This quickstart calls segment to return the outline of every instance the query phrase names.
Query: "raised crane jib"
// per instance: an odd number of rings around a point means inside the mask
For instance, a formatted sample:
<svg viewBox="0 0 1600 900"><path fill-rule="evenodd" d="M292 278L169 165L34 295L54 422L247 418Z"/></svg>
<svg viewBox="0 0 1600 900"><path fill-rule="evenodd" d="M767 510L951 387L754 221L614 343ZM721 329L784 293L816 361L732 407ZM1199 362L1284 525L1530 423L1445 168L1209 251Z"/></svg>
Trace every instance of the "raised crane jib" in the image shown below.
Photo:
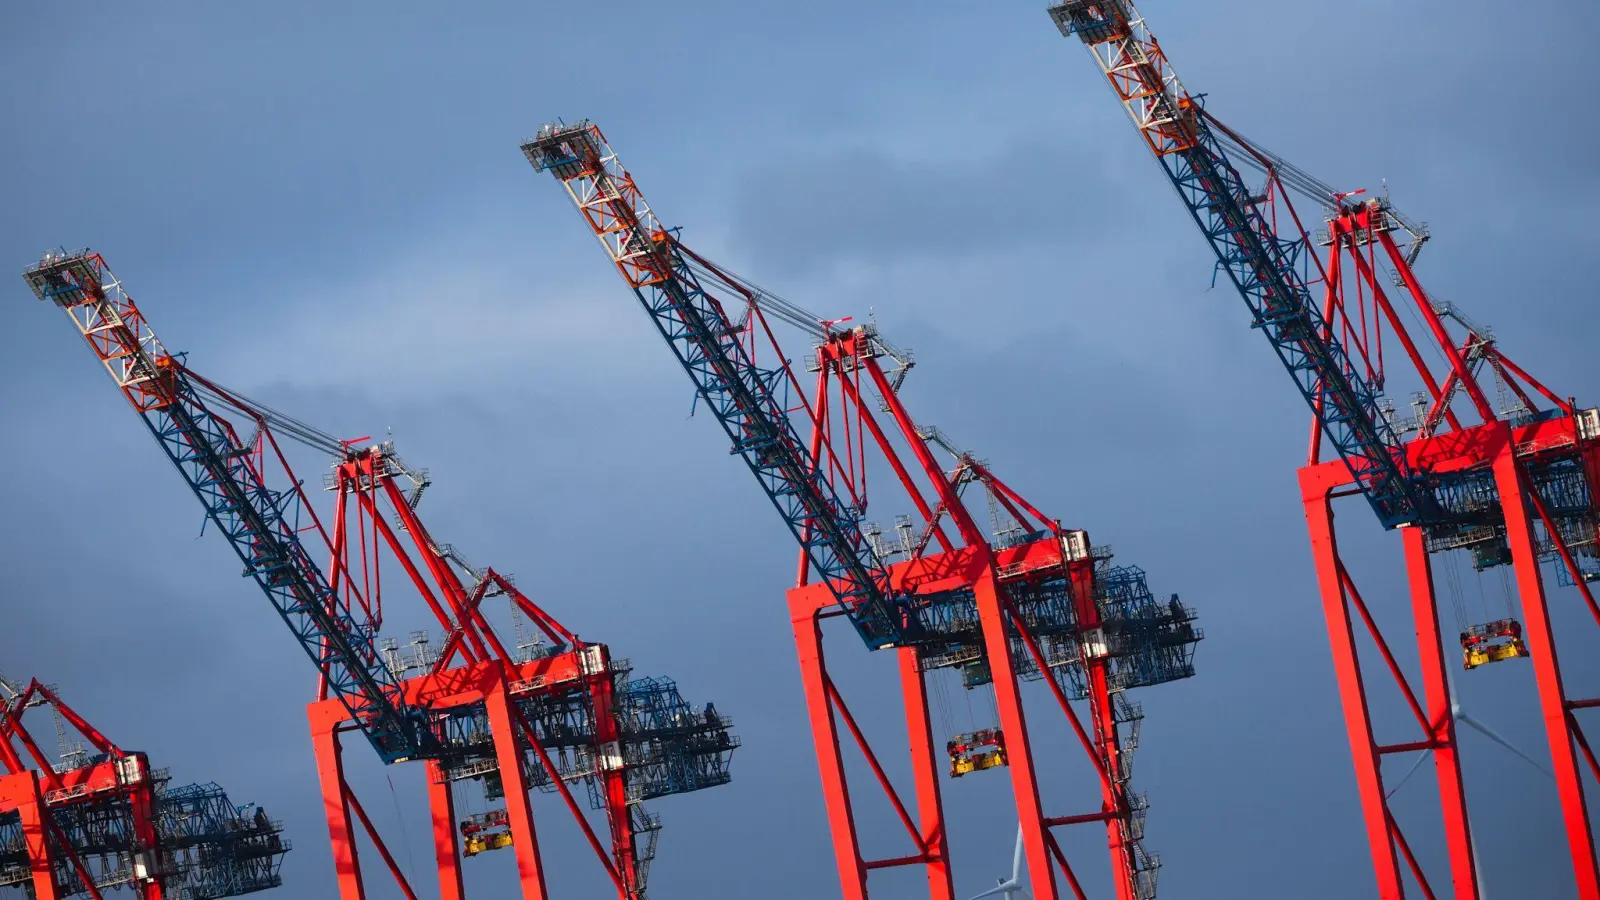
<svg viewBox="0 0 1600 900"><path fill-rule="evenodd" d="M742 457L866 643L875 649L915 641L914 621L889 587L887 573L860 529L855 511L840 500L829 481L810 463L808 451L774 390L780 374L753 364L723 306L703 289L692 261L654 215L597 127L585 121L573 125L549 124L521 148L537 171L549 171L562 181L574 201L731 440L734 450Z"/></svg>
<svg viewBox="0 0 1600 900"><path fill-rule="evenodd" d="M198 387L177 358L169 354L99 255L86 250L73 253L48 253L23 275L35 294L65 310L204 507L209 518L226 537L254 579L386 762L430 756L437 748L424 711L406 706L398 680L383 664L370 633L336 602L335 594L286 519L289 497L268 487L232 425L209 410Z"/></svg>
<svg viewBox="0 0 1600 900"><path fill-rule="evenodd" d="M1409 465L1401 442L1378 405L1379 391L1357 371L1315 302L1300 267L1306 247L1301 240L1278 237L1195 99L1186 91L1133 4L1127 0L1068 0L1053 4L1048 11L1063 34L1080 38L1090 49L1132 119L1212 247L1225 271L1249 307L1256 327L1266 335L1319 422L1386 527L1439 521L1446 516L1423 476Z"/></svg>

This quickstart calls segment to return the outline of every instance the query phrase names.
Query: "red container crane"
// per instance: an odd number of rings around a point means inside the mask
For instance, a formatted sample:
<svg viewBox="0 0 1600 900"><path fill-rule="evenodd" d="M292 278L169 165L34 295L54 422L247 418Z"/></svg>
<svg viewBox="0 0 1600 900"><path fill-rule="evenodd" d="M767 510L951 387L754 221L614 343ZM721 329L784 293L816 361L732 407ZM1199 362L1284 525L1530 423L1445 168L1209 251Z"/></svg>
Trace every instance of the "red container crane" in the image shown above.
<svg viewBox="0 0 1600 900"><path fill-rule="evenodd" d="M494 569L472 567L454 547L433 538L416 511L430 479L400 460L390 443L347 442L225 388L190 369L184 355L169 353L99 253L51 252L24 274L37 296L64 310L203 506L320 673L309 717L341 898L359 900L366 895L354 831L357 821L406 898L414 893L344 776L340 734L360 729L386 765L415 760L426 764L437 866L444 900L464 898L455 803L474 786L486 802L502 802L524 900L549 897L529 794L534 788L559 794L621 900L642 900L661 822L642 802L725 784L736 739L715 709L691 710L669 678L629 678L631 667L599 643L581 640ZM436 645L423 632L406 651L382 634L386 601L396 595L425 607L444 634ZM285 447L308 447L333 463L324 485L335 495L333 511L319 514ZM500 597L520 639L509 648L490 618L490 599ZM590 807L604 813L604 838L590 825L573 790L585 786Z"/></svg>
<svg viewBox="0 0 1600 900"><path fill-rule="evenodd" d="M1402 898L1408 871L1425 896L1437 896L1389 805L1380 761L1391 755L1430 752L1435 763L1454 896L1476 900L1480 891L1439 619L1435 568L1514 571L1516 589L1505 592L1508 611L1485 621L1457 613L1464 667L1527 658L1533 667L1578 894L1585 900L1600 900L1600 874L1579 765L1600 771L1577 715L1600 700L1571 696L1563 681L1540 564L1550 563L1563 583L1576 587L1598 625L1600 612L1588 583L1599 577L1600 413L1557 395L1502 352L1490 331L1426 292L1414 267L1430 234L1382 197L1337 190L1237 134L1185 87L1144 19L1130 0L1068 0L1051 4L1050 16L1064 35L1081 39L1218 258L1218 272L1232 282L1313 413L1309 456L1299 478L1369 842L1382 898ZM1406 676L1339 555L1332 501L1363 495L1383 526L1400 535L1420 666L1421 690ZM1380 742L1375 732L1356 641L1357 630L1367 632L1402 694L1414 726L1408 739ZM1414 380L1413 415L1405 415L1383 396L1395 373ZM1294 203L1295 196L1319 206L1325 225L1313 235ZM1260 188L1245 181L1245 170L1263 176ZM1422 328L1408 330L1402 312L1415 316ZM1429 364L1430 349L1444 365ZM1385 369L1397 357L1399 373Z"/></svg>
<svg viewBox="0 0 1600 900"><path fill-rule="evenodd" d="M801 547L796 578L787 598L845 900L865 899L869 872L903 866L922 870L933 900L953 900L951 864L940 785L941 755L932 731L928 684L944 672L959 672L966 687L993 690L998 720L989 741L1006 752L967 752L965 735L946 745L943 762L956 768L1007 765L1036 899L1061 897L1056 867L1075 896L1084 896L1079 880L1050 829L1073 823L1104 827L1119 900L1152 897L1159 860L1142 845L1145 800L1130 789L1131 751L1141 713L1125 691L1193 675L1194 613L1176 600L1156 601L1137 568L1111 566L1109 553L1047 515L939 431L913 420L899 391L914 361L868 324L842 327L849 319L823 319L722 268L689 248L658 219L596 125L547 125L521 149L533 165L558 179L711 411ZM825 662L822 622L846 618L867 647L896 655L914 792L910 805L891 783ZM1080 744L1099 792L1091 812L1051 816L1042 804L1020 687L1022 680L1041 680ZM841 724L859 748L905 831L907 852L893 858L867 859L861 849L840 746ZM906 503L892 539L866 520L869 473L876 471ZM809 389L776 337L773 322L798 330L813 348L804 369L815 377ZM988 503L989 532L972 506L976 497ZM1069 700L1087 700L1087 723Z"/></svg>

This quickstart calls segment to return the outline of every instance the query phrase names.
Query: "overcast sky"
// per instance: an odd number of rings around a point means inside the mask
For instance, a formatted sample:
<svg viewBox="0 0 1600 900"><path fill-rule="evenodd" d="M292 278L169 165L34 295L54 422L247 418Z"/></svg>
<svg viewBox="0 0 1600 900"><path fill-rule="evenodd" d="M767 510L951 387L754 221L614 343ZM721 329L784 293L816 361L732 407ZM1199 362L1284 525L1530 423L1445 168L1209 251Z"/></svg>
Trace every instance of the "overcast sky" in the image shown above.
<svg viewBox="0 0 1600 900"><path fill-rule="evenodd" d="M1163 856L1163 898L1370 896L1373 886L1295 482L1306 412L1232 292L1210 288L1213 261L1080 45L1060 38L1039 2L614 3L604 4L6 4L0 8L0 262L18 272L46 247L89 245L105 253L168 345L215 379L345 437L384 433L436 480L422 510L435 533L502 571L576 630L734 717L743 740L731 786L656 803L666 825L651 883L657 900L740 896L805 900L838 895L783 599L795 552L786 533L707 415L690 418L691 389L551 177L532 173L516 146L548 118L600 122L662 218L705 254L829 317L874 313L885 335L919 354L905 396L915 412L979 449L1007 481L1201 611L1199 677L1148 691L1134 784L1151 799L1147 845ZM1550 0L1337 4L1147 0L1145 10L1190 88L1239 130L1341 187L1381 189L1436 234L1420 268L1432 291L1494 326L1504 349L1561 392L1595 403L1590 272L1596 249L1594 5ZM0 295L0 504L6 592L0 671L58 682L70 702L124 746L143 748L183 780L215 780L284 819L295 843L281 895L323 900L336 896L303 712L314 674L160 453L57 311L37 305L17 276ZM1490 896L1574 897L1550 780L1474 733L1461 739ZM1015 824L1003 773L946 784L959 891L973 894L1007 871ZM382 766L353 744L351 776L422 891L434 890L420 769ZM1546 754L1528 664L1515 662L1456 676L1465 708L1538 757ZM839 680L867 729L893 751L899 718L892 662L831 631ZM1356 577L1404 646L1398 544L1357 505L1342 519ZM555 897L602 896L602 876L554 797L535 797ZM1083 812L1098 802L1071 739L1053 722L1035 736L1050 811ZM1424 772L1395 795L1396 813L1444 890L1432 779ZM1594 695L1600 681L1572 590L1552 590L1573 694ZM873 856L902 855L886 806L862 788L864 843ZM1063 834L1085 882L1105 896L1103 835L1083 829ZM469 887L509 886L509 854L469 861ZM874 898L925 897L913 875L874 875ZM1374 688L1384 738L1405 740L1393 690ZM374 876L369 897L399 896Z"/></svg>

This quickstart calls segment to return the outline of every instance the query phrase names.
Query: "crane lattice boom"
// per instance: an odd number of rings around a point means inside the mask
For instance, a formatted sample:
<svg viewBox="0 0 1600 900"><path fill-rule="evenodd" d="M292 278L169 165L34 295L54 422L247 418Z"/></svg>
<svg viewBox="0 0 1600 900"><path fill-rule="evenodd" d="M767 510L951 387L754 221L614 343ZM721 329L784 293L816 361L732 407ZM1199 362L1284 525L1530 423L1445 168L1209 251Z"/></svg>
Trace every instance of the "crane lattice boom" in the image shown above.
<svg viewBox="0 0 1600 900"><path fill-rule="evenodd" d="M297 522L291 521L296 497L269 488L254 465L251 452L229 423L212 413L179 357L168 352L100 255L85 251L49 254L24 274L35 295L64 309L228 541L267 597L386 762L430 755L433 742L423 711L405 708L399 681L383 666L370 630L337 604L334 592L296 535Z"/></svg>
<svg viewBox="0 0 1600 900"><path fill-rule="evenodd" d="M777 395L782 370L761 368L749 358L725 309L704 290L696 273L700 267L656 217L596 125L584 121L574 125L547 125L521 149L537 170L552 172L562 183L709 406L822 577L829 585L865 642L873 648L891 647L913 637L914 626L888 585L887 573L859 527L857 510L842 501L822 473L809 464L807 450Z"/></svg>
<svg viewBox="0 0 1600 900"><path fill-rule="evenodd" d="M1423 479L1408 463L1401 442L1379 407L1380 390L1359 372L1313 299L1303 271L1307 249L1301 240L1280 237L1267 219L1208 117L1185 88L1133 4L1124 0L1069 0L1051 6L1050 14L1064 35L1079 37L1090 49L1129 115L1211 245L1225 271L1249 306L1255 327L1262 330L1385 526L1438 519L1442 510Z"/></svg>

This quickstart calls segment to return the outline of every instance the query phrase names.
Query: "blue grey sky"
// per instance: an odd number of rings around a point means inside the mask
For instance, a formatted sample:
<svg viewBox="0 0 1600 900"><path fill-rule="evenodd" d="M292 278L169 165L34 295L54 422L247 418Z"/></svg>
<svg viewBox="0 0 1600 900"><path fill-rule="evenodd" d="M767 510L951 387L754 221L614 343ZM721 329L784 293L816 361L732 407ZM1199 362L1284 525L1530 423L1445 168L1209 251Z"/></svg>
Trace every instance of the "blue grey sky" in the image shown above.
<svg viewBox="0 0 1600 900"><path fill-rule="evenodd" d="M1058 36L1039 2L464 4L89 4L0 5L0 260L18 271L47 247L89 245L105 253L170 347L217 380L344 436L392 431L401 453L434 473L425 511L433 530L504 572L578 631L734 716L743 739L732 786L657 803L667 826L651 881L658 900L743 896L801 900L838 895L782 598L794 558L786 533L706 415L689 420L691 390L551 178L533 174L516 147L549 117L601 123L661 216L700 250L824 315L875 315L885 334L919 354L906 396L916 412L982 451L1006 480L1200 609L1206 634L1195 680L1140 692L1147 716L1134 779L1152 802L1147 844L1162 854L1164 898L1370 896L1372 885L1294 478L1306 437L1304 409L1232 292L1211 290L1208 252L1080 46ZM1148 0L1142 4L1187 83L1233 126L1340 186L1380 188L1436 233L1421 268L1431 290L1494 325L1505 349L1560 391L1596 402L1588 260L1596 258L1592 45L1600 15L1591 4L1349 0L1339 4ZM215 779L285 819L295 842L282 895L323 900L336 896L303 713L313 674L194 502L58 312L38 305L14 276L0 306L0 505L7 582L0 671L52 680L97 724L191 780ZM1465 764L1490 896L1573 897L1550 782L1497 747L1465 734ZM959 891L974 893L1006 871L1014 829L1004 777L987 774L947 785ZM432 890L420 770L382 767L355 745L351 776L423 891ZM1466 708L1538 756L1545 753L1527 665L1512 663L1457 677ZM891 664L837 635L835 663L869 732L892 741L898 719ZM1398 545L1352 506L1347 548L1380 616L1400 610ZM602 879L559 806L537 797L555 897L600 896ZM1096 802L1066 735L1042 724L1036 742L1050 808L1065 813ZM1553 592L1575 693L1600 687L1573 591ZM1417 777L1394 799L1402 823L1432 821L1431 778ZM1092 888L1106 886L1099 836L1081 830L1067 844ZM497 853L468 863L470 887L508 889L512 862ZM883 805L863 804L869 853L898 856ZM874 898L919 897L914 877L874 876ZM1440 836L1418 823L1412 841L1437 870Z"/></svg>

